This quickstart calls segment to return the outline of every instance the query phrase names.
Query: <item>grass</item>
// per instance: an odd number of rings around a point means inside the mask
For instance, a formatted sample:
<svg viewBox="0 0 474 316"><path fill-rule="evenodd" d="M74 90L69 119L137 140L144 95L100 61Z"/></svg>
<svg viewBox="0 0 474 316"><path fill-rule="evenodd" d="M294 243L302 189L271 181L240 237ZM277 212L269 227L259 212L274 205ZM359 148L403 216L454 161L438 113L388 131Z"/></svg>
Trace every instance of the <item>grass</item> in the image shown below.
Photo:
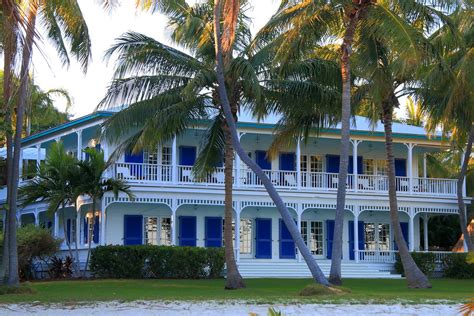
<svg viewBox="0 0 474 316"><path fill-rule="evenodd" d="M242 290L224 290L224 280L111 280L63 281L33 282L28 285L33 291L27 294L8 294L0 295L0 304L9 303L67 303L99 301L165 300L163 301L182 300L198 301L203 300L235 300L259 303L291 302L296 301L303 303L331 302L336 303L391 303L400 302L410 304L438 301L457 303L465 302L474 296L474 282L470 280L436 279L431 280L434 288L425 290L408 289L404 280L364 279L350 279L344 280L344 286L351 292L334 296L327 295L303 297L298 294L312 281L308 279L246 279L247 288Z"/></svg>

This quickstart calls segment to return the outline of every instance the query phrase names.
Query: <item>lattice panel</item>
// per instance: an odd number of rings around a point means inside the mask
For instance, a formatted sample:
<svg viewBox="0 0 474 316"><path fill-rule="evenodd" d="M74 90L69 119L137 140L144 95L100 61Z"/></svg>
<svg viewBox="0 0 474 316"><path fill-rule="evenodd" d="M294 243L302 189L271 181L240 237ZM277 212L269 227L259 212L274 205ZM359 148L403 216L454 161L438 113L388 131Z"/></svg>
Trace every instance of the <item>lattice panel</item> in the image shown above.
<svg viewBox="0 0 474 316"><path fill-rule="evenodd" d="M242 209L246 207L276 207L274 203L271 201L242 201L241 204ZM295 210L297 210L297 203L286 203L284 204L288 207L286 208L291 208Z"/></svg>

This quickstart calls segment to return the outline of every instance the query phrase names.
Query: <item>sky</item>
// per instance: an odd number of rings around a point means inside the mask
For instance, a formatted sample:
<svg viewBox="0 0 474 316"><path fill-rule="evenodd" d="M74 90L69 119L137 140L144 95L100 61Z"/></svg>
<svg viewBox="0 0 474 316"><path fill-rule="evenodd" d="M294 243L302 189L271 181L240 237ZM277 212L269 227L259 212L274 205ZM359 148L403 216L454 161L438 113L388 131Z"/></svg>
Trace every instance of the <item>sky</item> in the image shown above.
<svg viewBox="0 0 474 316"><path fill-rule="evenodd" d="M105 51L113 45L115 39L127 31L135 31L152 37L168 45L173 45L169 39L170 30L166 28L167 22L166 17L160 14L136 11L133 0L122 0L121 5L114 9L112 13L105 12L95 0L78 0L82 11L88 25L92 43L92 60L85 75L78 64L72 59L71 65L67 67L63 66L56 54L55 50L44 37L39 46L40 50L36 49L33 54L33 72L35 83L45 90L56 88L65 88L73 98L73 106L69 111L74 119L94 111L97 105L105 94L106 89L112 78L113 70L113 60L106 62L103 58ZM251 0L252 7L248 13L252 20L252 29L254 33L260 29L277 9L279 1L275 0ZM58 98L55 103L59 109L64 110L66 101Z"/></svg>

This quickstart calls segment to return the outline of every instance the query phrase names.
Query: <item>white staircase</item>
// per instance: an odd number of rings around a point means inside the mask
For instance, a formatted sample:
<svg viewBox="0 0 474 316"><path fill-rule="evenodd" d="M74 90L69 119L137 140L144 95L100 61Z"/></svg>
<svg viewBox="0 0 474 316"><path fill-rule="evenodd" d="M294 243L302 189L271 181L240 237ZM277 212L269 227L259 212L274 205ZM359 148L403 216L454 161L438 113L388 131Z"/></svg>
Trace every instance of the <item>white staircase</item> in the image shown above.
<svg viewBox="0 0 474 316"><path fill-rule="evenodd" d="M260 278L264 277L271 278L311 278L310 272L304 261L300 262L292 260L285 261L285 260L274 261L268 260L241 260L238 264L239 271L244 278ZM393 264L377 263L363 263L343 262L341 267L343 278L375 278L396 279L401 278L401 275L392 273L393 268ZM323 261L318 261L318 264L327 277L329 274L331 262L328 259Z"/></svg>

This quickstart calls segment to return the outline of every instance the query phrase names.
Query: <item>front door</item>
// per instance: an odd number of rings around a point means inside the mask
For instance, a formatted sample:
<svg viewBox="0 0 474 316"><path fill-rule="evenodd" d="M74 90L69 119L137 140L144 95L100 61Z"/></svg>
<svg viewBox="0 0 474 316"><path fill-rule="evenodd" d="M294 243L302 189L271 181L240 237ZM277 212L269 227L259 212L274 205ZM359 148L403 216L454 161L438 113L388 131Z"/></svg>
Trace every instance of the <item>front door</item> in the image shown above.
<svg viewBox="0 0 474 316"><path fill-rule="evenodd" d="M295 245L290 233L286 225L285 224L282 219L279 220L280 236L279 245L280 255L280 259L295 259L296 252L295 249Z"/></svg>
<svg viewBox="0 0 474 316"><path fill-rule="evenodd" d="M271 259L272 255L272 218L258 218L255 220L256 226L256 253L255 257L265 259Z"/></svg>
<svg viewBox="0 0 474 316"><path fill-rule="evenodd" d="M222 247L222 222L223 222L221 217L205 217L205 247Z"/></svg>
<svg viewBox="0 0 474 316"><path fill-rule="evenodd" d="M141 245L143 241L143 215L124 215L124 245Z"/></svg>
<svg viewBox="0 0 474 316"><path fill-rule="evenodd" d="M194 216L180 216L179 219L179 245L182 246L196 246L196 217Z"/></svg>

